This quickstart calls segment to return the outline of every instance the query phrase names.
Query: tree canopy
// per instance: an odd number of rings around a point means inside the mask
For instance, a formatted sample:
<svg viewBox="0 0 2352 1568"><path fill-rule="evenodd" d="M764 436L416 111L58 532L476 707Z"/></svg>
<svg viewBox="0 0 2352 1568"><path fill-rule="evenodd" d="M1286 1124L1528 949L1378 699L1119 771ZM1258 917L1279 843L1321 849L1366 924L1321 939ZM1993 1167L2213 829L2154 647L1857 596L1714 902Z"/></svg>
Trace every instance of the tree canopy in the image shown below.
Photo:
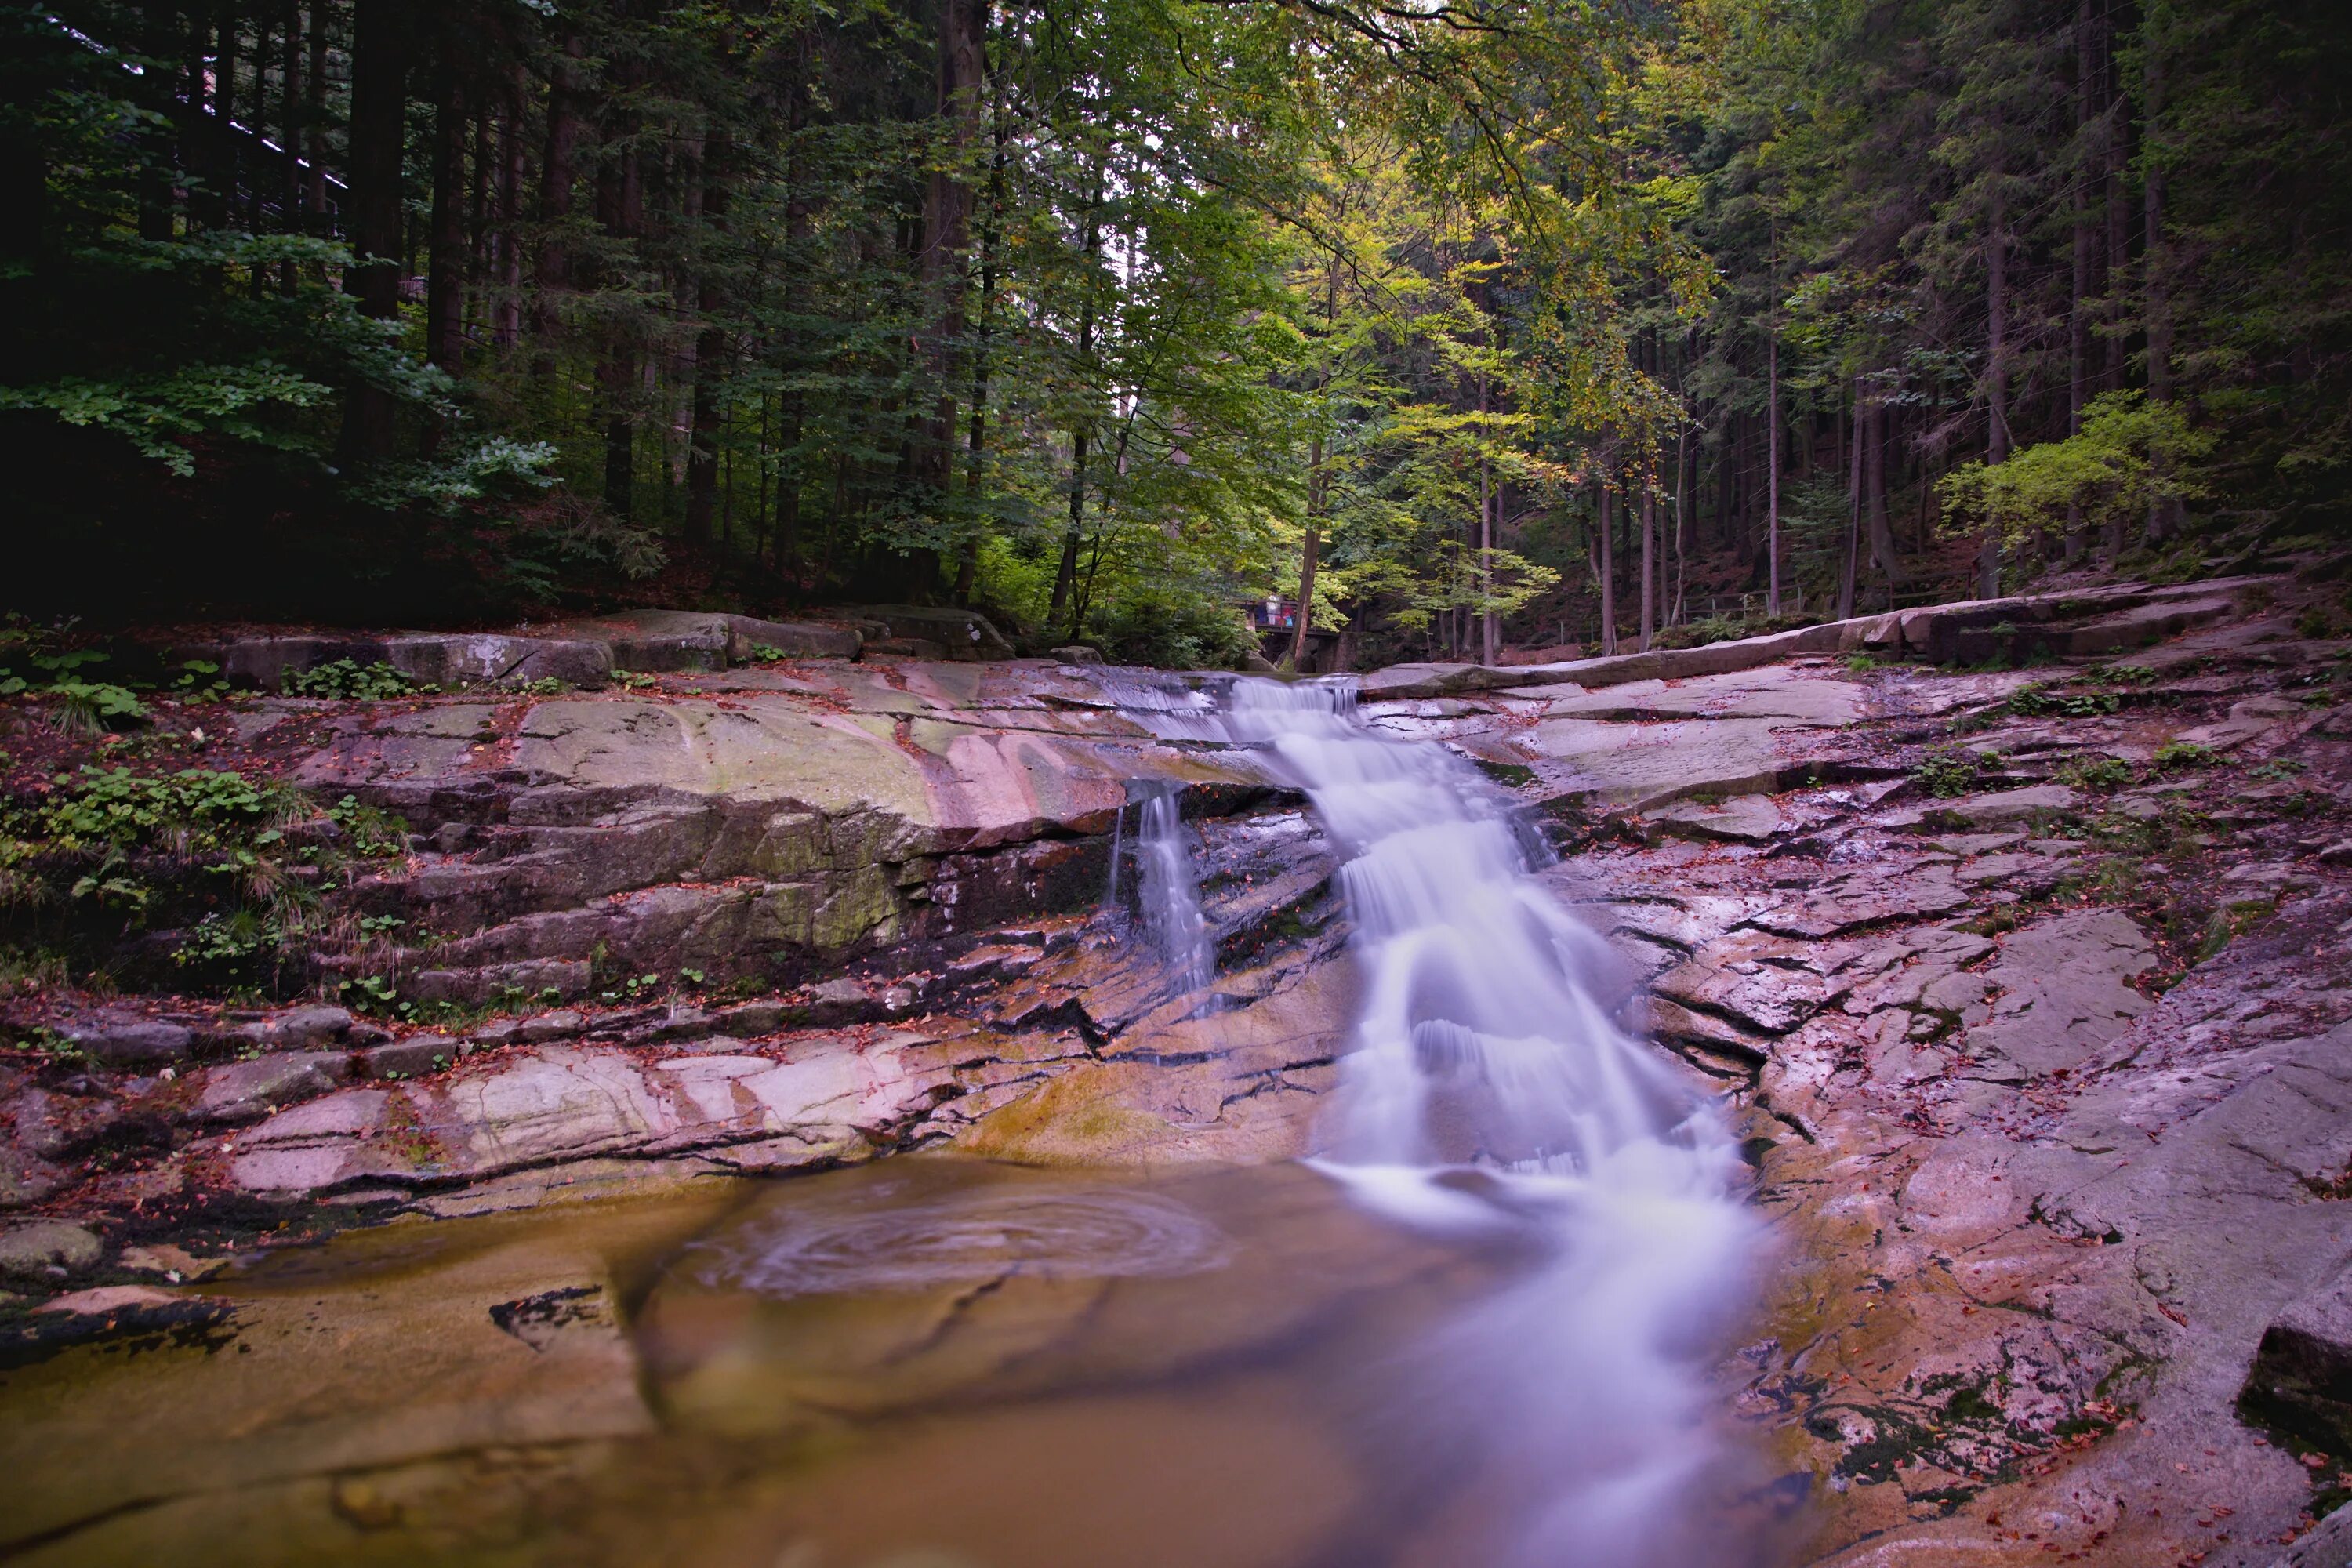
<svg viewBox="0 0 2352 1568"><path fill-rule="evenodd" d="M1727 616L1816 615L1992 591L2075 564L2221 560L2343 530L2352 446L2352 185L2343 110L2352 16L2308 0L800 0L658 7L638 0L68 0L0 9L0 163L12 220L0 227L0 430L17 497L17 607L46 613L472 618L635 596L790 606L907 600L979 604L1039 647L1077 638L1135 660L1225 663L1261 650L1332 662L1711 635Z"/></svg>

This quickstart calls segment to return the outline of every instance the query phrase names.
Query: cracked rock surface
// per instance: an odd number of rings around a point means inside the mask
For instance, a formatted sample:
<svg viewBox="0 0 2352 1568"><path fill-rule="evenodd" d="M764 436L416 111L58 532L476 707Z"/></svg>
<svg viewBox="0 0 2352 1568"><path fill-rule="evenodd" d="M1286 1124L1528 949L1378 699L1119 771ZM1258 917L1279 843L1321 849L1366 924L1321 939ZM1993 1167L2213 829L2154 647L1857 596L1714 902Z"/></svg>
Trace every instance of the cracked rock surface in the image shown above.
<svg viewBox="0 0 2352 1568"><path fill-rule="evenodd" d="M1802 1562L1844 1564L2200 1563L2342 1568L2352 1489L2352 723L2337 705L2347 647L2295 635L2299 584L2284 578L1915 610L1736 645L1507 670L1417 665L1366 679L1365 721L1480 761L1562 852L1546 876L1648 983L1626 1005L1739 1119L1777 1264L1722 1390L1765 1458L1758 1505ZM431 1017L59 994L12 1005L71 1048L0 1058L1 1351L49 1378L135 1331L196 1347L299 1331L299 1312L266 1291L225 1310L200 1283L236 1244L399 1216L499 1215L518 1228L558 1198L649 1191L944 1147L1033 1165L1203 1167L1305 1152L1348 1042L1356 981L1322 832L1256 762L1145 711L1121 672L1045 663L829 660L701 670L673 688L586 697L251 706L246 726L308 725L284 765L305 787L400 814L409 851L362 890L401 933L333 959L329 976L394 973ZM663 1417L647 1395L737 1408L719 1373L636 1363L626 1270L553 1237L485 1249L421 1376L482 1380L445 1453L620 1441ZM362 1470L427 1462L399 1420L331 1421L334 1398L373 1411L370 1363L304 1401L257 1382L236 1395L287 1486L311 1485L352 1529L402 1506ZM1130 904L1132 797L1178 791L1217 964L1192 992L1145 942ZM46 1477L43 1510L10 1514L0 1550L128 1505L128 1495L4 1439L0 1453ZM139 1499L184 1498L219 1483L226 1460L192 1449L140 1478ZM126 1420L131 1383L93 1392L76 1421ZM336 1313L393 1312L346 1292Z"/></svg>

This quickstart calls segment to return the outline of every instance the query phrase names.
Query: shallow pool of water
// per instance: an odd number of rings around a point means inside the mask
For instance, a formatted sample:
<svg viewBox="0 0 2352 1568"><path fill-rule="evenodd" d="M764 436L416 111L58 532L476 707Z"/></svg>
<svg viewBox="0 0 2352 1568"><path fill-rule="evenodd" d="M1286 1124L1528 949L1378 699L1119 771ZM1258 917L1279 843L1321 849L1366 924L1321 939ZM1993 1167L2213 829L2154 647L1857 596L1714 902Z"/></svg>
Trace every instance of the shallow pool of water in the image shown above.
<svg viewBox="0 0 2352 1568"><path fill-rule="evenodd" d="M1609 1394L1562 1372L1543 1312L1557 1227L1506 1224L1437 1234L1381 1216L1317 1169L1293 1164L1139 1177L918 1157L791 1181L722 1184L666 1197L357 1231L205 1282L237 1308L233 1330L79 1348L0 1375L0 1510L12 1563L677 1564L761 1568L1413 1567L1531 1562L1603 1565L1759 1562L1761 1540L1736 1465L1711 1463L1637 1531L1580 1543L1573 1518L1528 1531L1564 1498L1606 1497L1612 1434L1577 1428L1579 1409L1612 1420ZM1507 1197L1464 1175L1464 1202ZM1692 1454L1730 1455L1694 1428Z"/></svg>

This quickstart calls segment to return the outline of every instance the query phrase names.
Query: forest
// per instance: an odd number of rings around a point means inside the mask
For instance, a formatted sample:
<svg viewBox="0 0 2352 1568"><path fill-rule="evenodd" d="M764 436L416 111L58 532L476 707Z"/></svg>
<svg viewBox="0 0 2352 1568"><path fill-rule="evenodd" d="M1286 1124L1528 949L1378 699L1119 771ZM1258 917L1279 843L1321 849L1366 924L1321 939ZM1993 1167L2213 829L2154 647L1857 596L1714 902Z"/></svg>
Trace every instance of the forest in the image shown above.
<svg viewBox="0 0 2352 1568"><path fill-rule="evenodd" d="M2295 0L731 0L672 7L634 0L61 0L0 8L0 437L11 481L12 608L106 622L290 618L455 625L628 602L770 611L886 602L977 606L1030 650L1082 641L1129 662L1231 666L1255 653L1312 668L1654 647L2113 571L2178 582L2347 531L2352 439L2352 7Z"/></svg>

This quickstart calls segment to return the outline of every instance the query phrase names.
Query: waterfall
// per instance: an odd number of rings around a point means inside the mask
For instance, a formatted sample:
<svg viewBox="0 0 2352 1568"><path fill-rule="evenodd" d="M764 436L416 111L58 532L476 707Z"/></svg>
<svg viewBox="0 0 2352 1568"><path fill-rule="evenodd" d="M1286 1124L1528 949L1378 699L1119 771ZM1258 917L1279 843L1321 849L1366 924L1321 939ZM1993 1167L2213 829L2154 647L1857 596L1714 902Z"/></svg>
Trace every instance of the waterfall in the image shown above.
<svg viewBox="0 0 2352 1568"><path fill-rule="evenodd" d="M1276 771L1308 795L1337 850L1364 994L1337 1093L1319 1131L1320 1166L1379 1210L1413 1226L1529 1247L1543 1260L1527 1279L1444 1330L1410 1378L1416 1447L1447 1458L1451 1484L1498 1500L1497 1514L1534 1520L1496 1545L1490 1563L1513 1568L1643 1568L1727 1559L1723 1543L1696 1540L1689 1501L1723 1454L1710 1436L1710 1366L1748 1299L1759 1239L1741 1202L1738 1150L1711 1101L1617 1020L1630 992L1611 951L1533 875L1539 866L1498 791L1444 747L1381 735L1357 719L1351 683L1242 680L1230 690L1224 711L1230 739L1262 747Z"/></svg>
<svg viewBox="0 0 2352 1568"><path fill-rule="evenodd" d="M1213 979L1214 952L1200 903L1192 837L1181 820L1181 787L1169 784L1145 788L1140 799L1137 841L1140 908L1148 937L1168 965L1178 994L1192 994L1206 988ZM1212 998L1202 1004L1203 1010L1214 1005Z"/></svg>

